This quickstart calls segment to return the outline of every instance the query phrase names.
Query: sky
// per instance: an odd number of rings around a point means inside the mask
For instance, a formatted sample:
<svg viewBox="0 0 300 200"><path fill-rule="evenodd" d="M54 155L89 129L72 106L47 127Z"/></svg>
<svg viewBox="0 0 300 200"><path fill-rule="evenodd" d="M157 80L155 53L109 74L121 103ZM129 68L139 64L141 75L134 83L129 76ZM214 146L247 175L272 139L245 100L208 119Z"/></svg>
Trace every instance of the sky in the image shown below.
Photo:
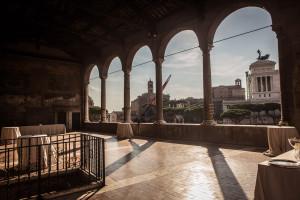
<svg viewBox="0 0 300 200"><path fill-rule="evenodd" d="M278 62L278 51L276 34L268 26L268 28L245 35L224 41L215 43L211 53L212 86L227 85L234 85L237 78L242 79L242 87L246 88L245 72L249 70L250 64L256 61L258 48L262 51L262 55L271 54L269 59ZM197 48L186 52L166 57L162 65L163 79L163 84L171 73L172 76L164 91L164 94L169 94L171 99L181 99L189 97L199 98L203 98L202 55L201 49ZM222 21L217 30L214 38L214 42L228 37L263 27L272 24L271 17L268 12L260 8L248 7L235 11ZM110 73L121 69L121 63L118 57L111 62L108 73L106 96L107 96L106 105L109 112L122 110L124 103L124 74L122 71L110 74ZM150 79L154 82L154 93L155 91L155 64L153 62L136 67L133 67L130 76L130 97L131 101L135 99L140 95L147 92L147 84ZM168 44L165 55L173 53L198 46L198 41L194 31L184 31L175 35ZM90 80L89 93L93 99L96 106L100 106L101 79ZM133 61L133 66L153 59L149 48L144 45L136 54ZM89 78L99 77L98 67L94 67Z"/></svg>

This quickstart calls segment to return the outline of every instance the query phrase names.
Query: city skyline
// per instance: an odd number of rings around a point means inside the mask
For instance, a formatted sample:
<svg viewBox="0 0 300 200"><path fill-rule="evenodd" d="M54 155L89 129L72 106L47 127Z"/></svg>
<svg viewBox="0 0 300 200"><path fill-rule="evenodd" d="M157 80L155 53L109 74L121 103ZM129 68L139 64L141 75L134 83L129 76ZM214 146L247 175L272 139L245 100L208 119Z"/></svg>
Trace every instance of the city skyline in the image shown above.
<svg viewBox="0 0 300 200"><path fill-rule="evenodd" d="M269 26L268 28L235 38L214 44L211 55L212 86L225 85L233 85L236 78L242 79L242 87L246 87L245 75L245 71L248 71L251 63L255 62L258 55L256 51L260 49L263 55L268 53L271 57L268 59L278 62L277 38L275 34ZM192 50L164 58L163 66L163 83L171 73L172 77L164 91L165 94L170 94L171 99L180 99L190 97L199 98L203 98L202 55L201 49L197 48ZM240 9L230 15L219 25L214 38L215 41L252 30L272 24L270 14L263 9L251 7ZM131 87L130 100L134 100L140 95L147 92L147 83L150 79L153 80L155 90L155 64L152 62L133 68L130 74L130 83ZM107 101L107 109L109 112L122 110L124 93L123 89L124 75L122 71L108 75L107 82ZM165 55L173 53L197 46L198 46L198 41L194 31L184 31L175 35L168 44ZM133 66L148 61L152 60L151 50L144 45L136 54L133 61ZM99 78L90 81L90 96L94 99L95 105L100 106L100 94L101 82ZM108 73L110 73L121 69L121 64L119 58L115 58L110 65ZM99 77L98 68L94 66L90 78Z"/></svg>

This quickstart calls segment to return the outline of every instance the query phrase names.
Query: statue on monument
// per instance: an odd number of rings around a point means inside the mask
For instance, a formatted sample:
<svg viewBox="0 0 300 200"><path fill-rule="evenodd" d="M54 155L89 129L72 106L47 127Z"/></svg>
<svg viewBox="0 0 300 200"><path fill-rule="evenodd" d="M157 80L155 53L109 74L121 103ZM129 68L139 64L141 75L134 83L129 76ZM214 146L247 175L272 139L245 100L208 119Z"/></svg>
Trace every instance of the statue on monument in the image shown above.
<svg viewBox="0 0 300 200"><path fill-rule="evenodd" d="M267 54L263 56L261 56L261 52L262 53L258 48L257 52L259 55L257 59L258 60L267 60L268 59L270 55L268 54Z"/></svg>

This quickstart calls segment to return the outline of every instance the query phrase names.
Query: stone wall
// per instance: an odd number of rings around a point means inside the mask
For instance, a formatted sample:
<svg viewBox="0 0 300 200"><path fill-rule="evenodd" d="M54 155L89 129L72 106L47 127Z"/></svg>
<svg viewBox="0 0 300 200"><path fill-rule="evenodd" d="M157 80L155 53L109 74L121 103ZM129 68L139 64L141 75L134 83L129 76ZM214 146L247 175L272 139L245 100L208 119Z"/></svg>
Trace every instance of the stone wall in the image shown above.
<svg viewBox="0 0 300 200"><path fill-rule="evenodd" d="M76 110L80 112L82 105L81 101L82 91L82 86L81 64L76 63L42 59L34 57L7 55L0 55L0 66L1 70L0 81L1 88L0 99L0 126L19 126L45 124L54 124L56 120L57 116L56 112L70 112L70 110Z"/></svg>
<svg viewBox="0 0 300 200"><path fill-rule="evenodd" d="M208 126L196 124L168 124L158 125L150 123L132 123L131 125L135 136L142 136L159 138L184 140L217 143L244 145L264 147L268 148L267 130L267 126L243 125L224 125ZM85 123L85 130L91 131L114 134L116 133L117 123Z"/></svg>

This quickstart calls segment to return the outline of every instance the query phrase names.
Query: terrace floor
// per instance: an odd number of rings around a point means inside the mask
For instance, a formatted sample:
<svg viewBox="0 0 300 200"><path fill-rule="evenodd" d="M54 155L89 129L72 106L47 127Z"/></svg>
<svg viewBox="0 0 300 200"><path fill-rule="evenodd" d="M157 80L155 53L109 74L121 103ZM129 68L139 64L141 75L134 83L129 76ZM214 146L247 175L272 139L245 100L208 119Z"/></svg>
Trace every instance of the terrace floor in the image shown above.
<svg viewBox="0 0 300 200"><path fill-rule="evenodd" d="M243 146L207 143L175 140L166 140L150 138L143 138L139 137L131 140L117 140L115 135L100 134L105 139L106 167L106 186L98 190L76 193L55 199L109 199L113 200L122 199L185 199L253 199L256 179L257 168L257 164L261 162L270 159L262 154L266 148Z"/></svg>

